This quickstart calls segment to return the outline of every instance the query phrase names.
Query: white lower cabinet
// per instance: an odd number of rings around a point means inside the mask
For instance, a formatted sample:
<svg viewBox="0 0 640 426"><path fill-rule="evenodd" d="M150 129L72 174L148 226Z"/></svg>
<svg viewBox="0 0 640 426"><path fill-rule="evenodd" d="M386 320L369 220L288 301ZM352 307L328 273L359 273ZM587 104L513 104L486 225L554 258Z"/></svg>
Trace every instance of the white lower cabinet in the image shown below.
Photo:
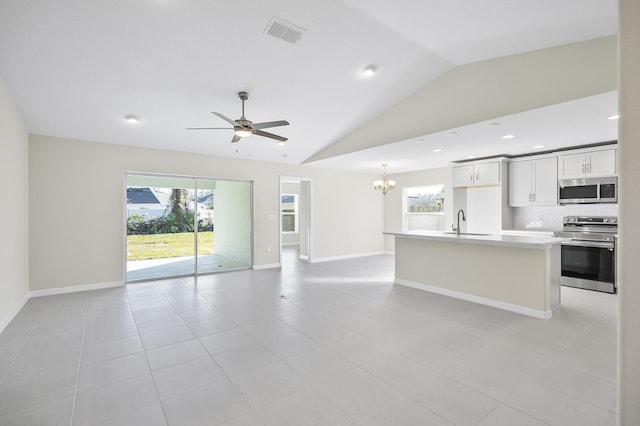
<svg viewBox="0 0 640 426"><path fill-rule="evenodd" d="M557 205L557 158L554 157L531 160L514 161L509 164L509 206L514 207L520 207L536 205Z"/></svg>

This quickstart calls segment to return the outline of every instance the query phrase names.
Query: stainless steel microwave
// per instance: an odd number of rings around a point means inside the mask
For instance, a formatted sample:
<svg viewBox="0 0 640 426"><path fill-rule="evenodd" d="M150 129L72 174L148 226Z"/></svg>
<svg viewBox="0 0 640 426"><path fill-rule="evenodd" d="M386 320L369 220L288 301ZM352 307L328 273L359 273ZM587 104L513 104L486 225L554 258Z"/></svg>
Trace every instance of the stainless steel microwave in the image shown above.
<svg viewBox="0 0 640 426"><path fill-rule="evenodd" d="M617 203L617 177L604 177L602 178L590 178L582 179L560 180L558 184L558 200L559 204L582 204L605 203Z"/></svg>

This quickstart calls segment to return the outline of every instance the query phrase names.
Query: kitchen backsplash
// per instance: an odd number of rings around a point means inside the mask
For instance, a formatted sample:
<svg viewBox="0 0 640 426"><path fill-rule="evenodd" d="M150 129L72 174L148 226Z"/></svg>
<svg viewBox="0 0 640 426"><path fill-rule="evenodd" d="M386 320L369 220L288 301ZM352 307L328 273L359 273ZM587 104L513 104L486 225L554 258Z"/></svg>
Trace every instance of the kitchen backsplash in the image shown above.
<svg viewBox="0 0 640 426"><path fill-rule="evenodd" d="M514 228L520 230L536 230L561 231L563 226L562 221L564 216L618 216L618 204L580 204L578 205L555 206L545 207L530 207L514 208Z"/></svg>

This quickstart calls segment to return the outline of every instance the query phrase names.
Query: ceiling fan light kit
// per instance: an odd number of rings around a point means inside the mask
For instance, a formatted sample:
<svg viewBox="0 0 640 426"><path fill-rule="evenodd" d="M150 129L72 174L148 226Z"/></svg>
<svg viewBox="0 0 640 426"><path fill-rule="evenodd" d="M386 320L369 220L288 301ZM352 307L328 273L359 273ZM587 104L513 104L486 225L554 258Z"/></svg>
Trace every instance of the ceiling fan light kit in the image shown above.
<svg viewBox="0 0 640 426"><path fill-rule="evenodd" d="M268 122L254 123L245 117L245 102L248 98L249 94L242 90L238 95L242 103L242 114L241 118L234 120L218 112L211 112L215 115L232 125L232 128L213 128L209 127L203 128L187 128L187 130L191 130L234 129L234 135L231 141L233 143L239 142L241 138L244 138L252 135L256 135L273 139L282 142L289 140L284 137L268 132L262 130L262 129L289 125L288 121L283 120Z"/></svg>

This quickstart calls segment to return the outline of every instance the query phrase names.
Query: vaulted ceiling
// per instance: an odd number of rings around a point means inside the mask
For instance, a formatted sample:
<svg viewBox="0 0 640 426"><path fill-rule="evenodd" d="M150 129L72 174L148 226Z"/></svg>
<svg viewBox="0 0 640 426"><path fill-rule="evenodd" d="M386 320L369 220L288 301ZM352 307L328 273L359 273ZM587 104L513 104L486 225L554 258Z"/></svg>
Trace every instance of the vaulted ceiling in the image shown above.
<svg viewBox="0 0 640 426"><path fill-rule="evenodd" d="M109 0L60 0L52 3L35 0L0 0L0 75L6 81L30 133L86 140L299 164L334 145L351 144L349 136L451 71L471 63L617 34L617 4L615 0L590 1L574 0L451 0L446 2L435 0L337 0L315 1L285 0ZM277 146L274 140L253 136L231 144L232 130L186 131L185 127L228 127L212 110L236 119L241 113L237 91L249 91L245 116L255 122L287 119L292 125L271 130L290 139L284 146ZM371 152L352 154L367 157L359 163L341 158L325 158L318 165L366 169L375 158L393 155L416 157L415 146L397 146L407 135L392 133ZM301 39L293 44L270 35L265 29L274 16L303 31ZM483 155L476 144L460 141L455 156ZM591 109L582 109L585 117L596 108L615 101L615 93L604 93ZM606 122L598 138L615 137L615 128ZM369 63L377 65L377 73L369 79L360 72ZM140 116L140 122L133 125L122 118L126 113ZM576 109L564 108L566 114L576 116ZM354 149L340 149L341 155Z"/></svg>

